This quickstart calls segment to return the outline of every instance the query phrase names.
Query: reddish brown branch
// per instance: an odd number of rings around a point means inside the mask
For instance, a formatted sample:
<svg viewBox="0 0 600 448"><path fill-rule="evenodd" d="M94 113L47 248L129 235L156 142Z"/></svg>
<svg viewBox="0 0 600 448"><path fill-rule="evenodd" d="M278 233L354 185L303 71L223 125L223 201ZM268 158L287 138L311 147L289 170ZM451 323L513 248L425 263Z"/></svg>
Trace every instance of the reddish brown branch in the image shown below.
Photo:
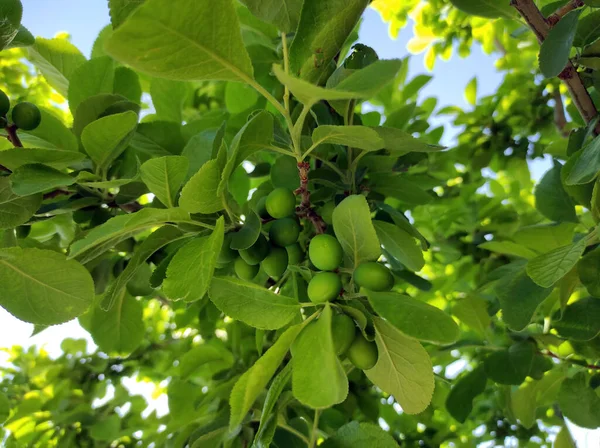
<svg viewBox="0 0 600 448"><path fill-rule="evenodd" d="M301 196L301 204L296 209L297 215L301 218L306 218L310 220L315 228L315 232L318 234L324 233L327 225L311 206L310 197L310 192L308 188L308 175L310 168L310 162L300 162L297 164L300 178L300 187L295 190L295 194Z"/></svg>
<svg viewBox="0 0 600 448"><path fill-rule="evenodd" d="M7 139L16 147L23 147L22 143L19 138L17 134L17 128L14 124L12 125L6 126L5 129L7 132Z"/></svg>
<svg viewBox="0 0 600 448"><path fill-rule="evenodd" d="M66 190L58 189L53 191L52 191L43 195L44 200L48 199L52 199L59 196L64 195L69 195L73 193L71 192Z"/></svg>
<svg viewBox="0 0 600 448"><path fill-rule="evenodd" d="M558 9L546 19L551 28L558 23L564 16L570 12L576 9L584 6L584 0L572 0L563 6Z"/></svg>
<svg viewBox="0 0 600 448"><path fill-rule="evenodd" d="M576 360L573 360L562 358L559 356L548 350L544 350L546 351L539 351L538 353L545 356L551 357L558 360L562 362L567 362L573 364L578 365L591 370L600 370L600 366L588 364L586 362L582 361L580 362Z"/></svg>
<svg viewBox="0 0 600 448"><path fill-rule="evenodd" d="M598 112L594 104L592 99L576 69L569 60L566 69L558 76L567 86L575 105L586 123L589 123L598 116ZM550 25L532 0L511 0L511 5L517 9L517 10L526 21L528 25L536 35L540 44L546 39L550 30ZM596 127L595 134L600 134L600 122Z"/></svg>

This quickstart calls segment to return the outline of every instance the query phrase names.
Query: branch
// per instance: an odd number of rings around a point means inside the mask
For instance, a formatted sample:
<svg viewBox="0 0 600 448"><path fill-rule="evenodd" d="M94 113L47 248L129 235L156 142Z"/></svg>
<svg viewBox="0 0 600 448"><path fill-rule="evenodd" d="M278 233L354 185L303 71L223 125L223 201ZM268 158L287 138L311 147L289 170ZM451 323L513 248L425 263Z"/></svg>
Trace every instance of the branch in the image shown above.
<svg viewBox="0 0 600 448"><path fill-rule="evenodd" d="M551 28L558 23L565 15L574 10L585 5L583 0L572 0L565 5L561 7L546 19Z"/></svg>
<svg viewBox="0 0 600 448"><path fill-rule="evenodd" d="M312 223L317 234L325 233L324 232L326 228L326 224L311 206L310 199L310 193L308 189L308 173L310 169L310 162L301 162L297 163L301 185L294 193L301 196L301 204L297 207L296 212L299 217L309 219Z"/></svg>
<svg viewBox="0 0 600 448"><path fill-rule="evenodd" d="M584 361L574 360L562 358L559 356L548 350L537 352L542 355L551 357L560 361L569 363L583 367L592 370L600 370L600 366L588 364Z"/></svg>
<svg viewBox="0 0 600 448"><path fill-rule="evenodd" d="M558 89L554 91L553 97L555 101L554 114L554 118L556 126L560 133L564 137L569 137L569 131L565 128L568 124L565 113L564 106L561 95Z"/></svg>
<svg viewBox="0 0 600 448"><path fill-rule="evenodd" d="M573 64L570 60L559 77L567 86L575 105L586 123L590 123L598 114L598 112L587 89ZM550 30L550 25L532 0L511 0L511 5L516 8L521 15L535 34L540 44L546 39ZM600 123L596 126L595 133L600 135ZM579 0L573 0L572 3Z"/></svg>
<svg viewBox="0 0 600 448"><path fill-rule="evenodd" d="M19 138L17 134L17 128L15 124L7 126L6 125L5 129L7 132L7 139L16 147L23 147L22 143Z"/></svg>

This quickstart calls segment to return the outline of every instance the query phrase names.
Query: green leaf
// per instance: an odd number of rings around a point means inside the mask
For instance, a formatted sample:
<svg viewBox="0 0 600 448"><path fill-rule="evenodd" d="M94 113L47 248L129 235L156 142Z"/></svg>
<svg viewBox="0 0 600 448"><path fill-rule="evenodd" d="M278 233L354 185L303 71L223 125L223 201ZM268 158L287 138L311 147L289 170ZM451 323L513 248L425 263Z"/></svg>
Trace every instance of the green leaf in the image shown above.
<svg viewBox="0 0 600 448"><path fill-rule="evenodd" d="M459 337L459 328L452 318L440 309L414 298L393 292L381 292L367 291L369 303L378 314L407 336L420 340L437 344L449 344L455 342Z"/></svg>
<svg viewBox="0 0 600 448"><path fill-rule="evenodd" d="M387 222L374 220L372 223L381 244L386 251L398 261L412 271L418 271L422 269L424 265L424 258L420 247L415 238L400 228L393 224Z"/></svg>
<svg viewBox="0 0 600 448"><path fill-rule="evenodd" d="M20 0L4 0L0 8L0 50L10 47L11 42L15 39L18 33L23 13L23 8Z"/></svg>
<svg viewBox="0 0 600 448"><path fill-rule="evenodd" d="M414 137L409 133L397 128L381 126L370 127L377 132L380 137L385 141L385 149L393 155L401 156L402 155L409 152L437 152L446 149L442 146L431 144Z"/></svg>
<svg viewBox="0 0 600 448"><path fill-rule="evenodd" d="M548 288L552 286L563 277L576 265L586 248L586 238L581 238L580 240L572 244L555 249L547 253L541 255L529 261L526 268L527 273L534 282L543 287Z"/></svg>
<svg viewBox="0 0 600 448"><path fill-rule="evenodd" d="M122 113L107 116L92 122L84 128L81 136L81 140L86 152L97 165L99 169L106 170L117 157L125 150L133 135L137 126L138 118L136 113L130 111Z"/></svg>
<svg viewBox="0 0 600 448"><path fill-rule="evenodd" d="M185 238L185 234L175 227L166 225L160 228L148 236L142 243L137 246L126 267L106 291L101 307L106 310L111 309L113 305L125 289L128 283L134 278L137 271L150 257L153 254L161 248L172 242Z"/></svg>
<svg viewBox="0 0 600 448"><path fill-rule="evenodd" d="M565 425L563 425L558 434L557 434L552 447L555 448L577 448L577 447L568 428L565 423Z"/></svg>
<svg viewBox="0 0 600 448"><path fill-rule="evenodd" d="M330 437L322 444L318 447L325 448L353 448L362 446L372 448L398 448L398 444L393 437L379 426L372 423L352 421L339 428L334 435Z"/></svg>
<svg viewBox="0 0 600 448"><path fill-rule="evenodd" d="M113 88L113 93L120 95L135 103L141 103L142 91L142 86L141 88L139 77L136 72L129 68L120 66L115 69Z"/></svg>
<svg viewBox="0 0 600 448"><path fill-rule="evenodd" d="M373 185L372 189L386 196L390 196L410 205L423 205L433 201L433 196L423 190L415 183L396 174L389 174L379 173L372 181Z"/></svg>
<svg viewBox="0 0 600 448"><path fill-rule="evenodd" d="M230 245L231 249L240 250L247 249L253 245L258 239L260 235L262 227L261 219L258 216L253 210L248 210L245 214L246 219L243 226L240 230L233 234Z"/></svg>
<svg viewBox="0 0 600 448"><path fill-rule="evenodd" d="M561 314L557 312L553 318L553 327L557 330L559 335L572 340L581 341L591 340L600 333L600 298L588 297L579 300L567 306Z"/></svg>
<svg viewBox="0 0 600 448"><path fill-rule="evenodd" d="M222 196L218 194L219 183L221 182L221 170L217 160L213 159L205 163L201 168L185 185L182 190L179 202L180 206L191 213L202 213L206 214L218 212L224 208Z"/></svg>
<svg viewBox="0 0 600 448"><path fill-rule="evenodd" d="M479 336L484 337L491 323L491 319L488 313L486 302L473 296L467 296L466 298L462 299L455 304L452 309L452 314L458 318L463 323L478 333Z"/></svg>
<svg viewBox="0 0 600 448"><path fill-rule="evenodd" d="M512 235L512 239L517 243L539 253L544 253L569 244L573 241L574 230L576 225L572 223L553 223L549 224L536 225L523 227L518 230Z"/></svg>
<svg viewBox="0 0 600 448"><path fill-rule="evenodd" d="M225 89L225 105L228 112L233 115L242 113L255 105L259 98L258 94L251 86L237 82L228 82Z"/></svg>
<svg viewBox="0 0 600 448"><path fill-rule="evenodd" d="M600 426L600 398L592 388L588 386L585 373L579 372L572 378L568 378L563 381L557 397L558 404L564 416L580 427L595 429Z"/></svg>
<svg viewBox="0 0 600 448"><path fill-rule="evenodd" d="M474 76L469 83L467 85L465 89L465 97L467 101L470 105L475 106L477 101L477 89L478 85L476 76L475 78Z"/></svg>
<svg viewBox="0 0 600 448"><path fill-rule="evenodd" d="M273 71L278 80L283 84L289 87L290 90L299 101L305 104L313 104L320 100L338 100L358 98L359 99L367 99L372 97L382 88L393 80L396 76L402 65L402 60L380 60L362 69L355 72L332 89L328 89L317 86L306 81L288 74L278 65L273 65Z"/></svg>
<svg viewBox="0 0 600 448"><path fill-rule="evenodd" d="M111 19L111 23L114 29L115 29L122 25L135 9L139 7L146 0L109 0L109 10Z"/></svg>
<svg viewBox="0 0 600 448"><path fill-rule="evenodd" d="M39 208L42 202L42 195L38 194L27 196L21 196L17 195L12 191L9 177L0 177L0 229L10 229L26 223Z"/></svg>
<svg viewBox="0 0 600 448"><path fill-rule="evenodd" d="M600 11L595 11L583 17L578 21L576 33L574 41L574 45L578 47L585 47L600 38Z"/></svg>
<svg viewBox="0 0 600 448"><path fill-rule="evenodd" d="M353 262L355 267L364 261L373 261L378 259L381 254L380 244L374 227L371 220L371 212L364 196L360 195L351 195L344 199L333 211L333 223L335 234L343 249Z"/></svg>
<svg viewBox="0 0 600 448"><path fill-rule="evenodd" d="M218 364L220 369L224 370L232 367L234 363L234 358L231 352L221 344L216 344L204 343L195 347L188 351L181 357L179 365L179 373L182 379L186 380L202 367L208 364Z"/></svg>
<svg viewBox="0 0 600 448"><path fill-rule="evenodd" d="M151 80L150 88L150 92L158 120L173 121L180 124L183 120L183 109L186 101L191 91L189 83L167 79L155 78Z"/></svg>
<svg viewBox="0 0 600 448"><path fill-rule="evenodd" d="M35 38L27 28L22 25L18 29L17 33L13 39L7 47L4 48L8 49L10 48L29 47L35 43Z"/></svg>
<svg viewBox="0 0 600 448"><path fill-rule="evenodd" d="M47 166L39 164L29 164L21 166L14 171L9 178L13 192L20 196L27 196L57 188L72 185L76 179L63 172Z"/></svg>
<svg viewBox="0 0 600 448"><path fill-rule="evenodd" d="M68 99L69 81L77 68L87 60L80 51L72 44L68 40L60 38L46 39L38 37L34 45L28 48L30 61L37 67L48 82L48 84L64 97Z"/></svg>
<svg viewBox="0 0 600 448"><path fill-rule="evenodd" d="M495 288L496 295L498 296L503 312L502 316L504 321L514 330L519 331L526 327L531 320L537 308L550 294L553 288L544 288L536 284L529 278L524 269L522 269L503 278L498 282Z"/></svg>
<svg viewBox="0 0 600 448"><path fill-rule="evenodd" d="M70 129L66 127L62 120L56 116L54 112L43 107L39 107L41 114L41 120L40 124L36 129L29 131L18 131L22 141L30 144L25 146L35 147L42 147L46 149L58 149L79 152L79 147L78 142L76 137Z"/></svg>
<svg viewBox="0 0 600 448"><path fill-rule="evenodd" d="M565 15L555 26L551 28L546 38L543 42L540 49L539 60L540 69L543 75L547 78L551 78L559 75L565 68L569 60L570 51L574 41L581 10L574 10Z"/></svg>
<svg viewBox="0 0 600 448"><path fill-rule="evenodd" d="M52 325L66 322L84 313L94 301L94 284L92 278L87 270L77 262L66 259L64 255L49 250L31 249L24 249L16 248L0 249L0 305L16 317L27 322L44 325Z"/></svg>
<svg viewBox="0 0 600 448"><path fill-rule="evenodd" d="M145 208L138 212L126 215L121 215L110 219L103 224L94 228L82 238L74 242L70 248L69 258L73 258L77 257L80 262L84 264L100 255L122 241L138 233L159 225L171 222L175 223L185 221L189 221L189 214L179 208L167 209L159 209Z"/></svg>
<svg viewBox="0 0 600 448"><path fill-rule="evenodd" d="M600 249L594 249L580 259L577 265L577 271L582 284L584 285L590 295L596 297L600 297Z"/></svg>
<svg viewBox="0 0 600 448"><path fill-rule="evenodd" d="M271 167L270 174L271 182L275 188L287 188L291 190L294 190L300 187L300 182L298 169L296 160L295 158L283 155L277 158Z"/></svg>
<svg viewBox="0 0 600 448"><path fill-rule="evenodd" d="M364 372L374 384L385 392L391 394L401 406L403 411L409 414L417 414L426 409L432 398L434 387L434 379L431 360L428 354L419 342L405 336L388 322L380 318L373 318L376 335L375 339L379 352L377 364L371 369Z"/></svg>
<svg viewBox="0 0 600 448"><path fill-rule="evenodd" d="M104 93L113 93L114 75L114 64L112 59L107 56L103 56L85 62L78 66L73 72L70 79L68 90L68 99L70 111L74 114L81 102L89 97Z"/></svg>
<svg viewBox="0 0 600 448"><path fill-rule="evenodd" d="M118 414L113 414L102 418L102 417L94 422L89 429L90 436L97 441L103 441L107 442L112 441L118 437L121 426L121 421Z"/></svg>
<svg viewBox="0 0 600 448"><path fill-rule="evenodd" d="M535 352L535 345L527 341L523 341L512 345L508 350L496 351L492 352L485 358L484 363L485 370L487 377L500 384L515 385L520 385L525 379L531 369Z"/></svg>
<svg viewBox="0 0 600 448"><path fill-rule="evenodd" d="M369 4L369 0L330 0L326 2L319 0L304 0L299 24L293 41L289 49L290 69L291 73L298 73L300 77L312 83L316 83L334 58L340 51L344 43L358 22L363 12Z"/></svg>
<svg viewBox="0 0 600 448"><path fill-rule="evenodd" d="M242 375L233 388L230 398L231 415L230 420L230 428L233 429L239 426L258 397L262 392L283 361L292 344L305 325L296 325L287 329L256 363Z"/></svg>
<svg viewBox="0 0 600 448"><path fill-rule="evenodd" d="M325 125L317 127L313 132L312 137L314 145L327 143L343 145L368 151L376 151L385 147L384 139L380 138L377 132L370 128L365 126L334 126Z"/></svg>
<svg viewBox="0 0 600 448"><path fill-rule="evenodd" d="M211 159L212 153L212 146L215 139L216 131L212 130L206 130L208 131L203 131L191 138L187 143L182 151L181 155L187 158L189 163L189 168L185 180L189 180L203 165Z"/></svg>
<svg viewBox="0 0 600 448"><path fill-rule="evenodd" d="M174 207L175 205L177 194L187 175L189 163L186 157L180 156L166 156L148 160L142 165L140 170L142 179L152 193L156 195L161 202L168 207Z"/></svg>
<svg viewBox="0 0 600 448"><path fill-rule="evenodd" d="M515 18L515 11L508 1L506 2L494 0L450 0L455 7L469 14L482 17L491 18Z"/></svg>
<svg viewBox="0 0 600 448"><path fill-rule="evenodd" d="M8 398L4 393L0 392L0 424L3 424L8 418L10 414L11 408L10 402Z"/></svg>
<svg viewBox="0 0 600 448"><path fill-rule="evenodd" d="M115 299L114 305L107 311L98 308L93 311L91 321L90 332L94 341L103 352L113 355L126 356L135 350L142 343L145 333L145 326L143 320L143 306L141 302L129 295L125 289L122 289Z"/></svg>
<svg viewBox="0 0 600 448"><path fill-rule="evenodd" d="M240 0L255 16L264 21L272 24L278 27L282 31L288 33L296 31L299 22L303 4L303 0Z"/></svg>
<svg viewBox="0 0 600 448"><path fill-rule="evenodd" d="M0 164L8 168L13 171L24 165L33 164L41 164L60 169L80 162L85 159L85 155L78 152L56 149L20 148L7 149L9 150L0 151Z"/></svg>
<svg viewBox="0 0 600 448"><path fill-rule="evenodd" d="M73 123L73 133L78 137L80 137L85 127L102 116L105 116L105 111L112 107L126 101L126 98L120 95L106 94L100 94L86 99L80 104L75 113Z"/></svg>
<svg viewBox="0 0 600 448"><path fill-rule="evenodd" d="M600 135L586 145L582 150L582 152L566 180L566 185L572 185L585 184L593 181L597 176L600 169Z"/></svg>
<svg viewBox="0 0 600 448"><path fill-rule="evenodd" d="M207 292L213 276L219 253L223 244L224 232L224 218L220 217L217 222L211 236L194 239L178 250L168 267L166 277L163 283L163 290L166 296L172 300L182 300L189 302L200 300Z"/></svg>
<svg viewBox="0 0 600 448"><path fill-rule="evenodd" d="M528 259L534 258L538 255L536 252L521 245L510 241L490 241L478 245L479 248L485 249L496 253L513 256L520 257Z"/></svg>
<svg viewBox="0 0 600 448"><path fill-rule="evenodd" d="M535 205L538 211L551 220L561 222L561 221L578 222L574 203L570 197L563 188L560 175L562 166L558 163L555 163L554 167L547 172L536 187L534 192L535 198Z"/></svg>
<svg viewBox="0 0 600 448"><path fill-rule="evenodd" d="M217 308L230 317L241 321L253 327L268 330L278 329L284 326L297 316L300 309L298 302L292 298L276 294L258 285L230 277L214 277L210 286L209 297Z"/></svg>
<svg viewBox="0 0 600 448"><path fill-rule="evenodd" d="M291 347L293 368L292 379L292 391L294 395L301 403L314 409L321 409L328 408L345 400L348 394L348 381L343 368L335 352L331 326L332 311L330 306L326 304L317 321L310 322L298 336Z"/></svg>
<svg viewBox="0 0 600 448"><path fill-rule="evenodd" d="M135 10L125 23L120 26L107 41L105 47L107 52L116 59L143 73L158 77L177 80L232 80L246 82L253 80L253 70L251 62L242 42L239 23L232 0L217 0L209 3L192 0L180 0L174 3L170 0L147 0L144 4ZM210 26L206 26L206 19L210 17Z"/></svg>
<svg viewBox="0 0 600 448"><path fill-rule="evenodd" d="M446 402L446 408L452 417L462 423L464 423L473 409L473 400L485 390L487 379L483 365L479 365L476 369L461 376L455 383L447 397Z"/></svg>

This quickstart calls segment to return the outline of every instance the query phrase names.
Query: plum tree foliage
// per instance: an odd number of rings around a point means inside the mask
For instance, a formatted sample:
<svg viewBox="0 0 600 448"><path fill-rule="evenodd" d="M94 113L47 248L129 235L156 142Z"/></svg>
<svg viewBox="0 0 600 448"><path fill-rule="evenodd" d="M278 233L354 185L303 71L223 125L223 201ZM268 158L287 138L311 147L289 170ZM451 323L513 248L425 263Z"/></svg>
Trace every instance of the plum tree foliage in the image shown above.
<svg viewBox="0 0 600 448"><path fill-rule="evenodd" d="M40 348L7 347L7 361L0 365L0 439L5 447L396 447L476 446L483 442L514 446L574 446L565 419L585 428L600 428L600 266L598 224L600 220L600 26L600 3L596 0L373 0L135 0L109 0L111 23L99 33L89 60L62 34L52 39L34 38L22 24L20 0L0 0L0 121L5 135L0 147L0 305L15 318L34 324L34 334L76 318L95 343L64 337L61 356L53 358ZM362 14L368 6L378 10L394 36L411 23L415 29L407 50L425 53L426 68L479 46L495 56L504 81L492 95L478 96L476 77L465 88L469 108L438 107L436 98L421 95L430 75L408 76L409 56L385 61L357 38ZM166 394L168 407L157 412L127 386L133 380L154 385L153 398ZM444 126L431 126L443 118L461 131L450 147L443 146ZM532 181L529 166L544 159L553 163L538 183Z"/></svg>

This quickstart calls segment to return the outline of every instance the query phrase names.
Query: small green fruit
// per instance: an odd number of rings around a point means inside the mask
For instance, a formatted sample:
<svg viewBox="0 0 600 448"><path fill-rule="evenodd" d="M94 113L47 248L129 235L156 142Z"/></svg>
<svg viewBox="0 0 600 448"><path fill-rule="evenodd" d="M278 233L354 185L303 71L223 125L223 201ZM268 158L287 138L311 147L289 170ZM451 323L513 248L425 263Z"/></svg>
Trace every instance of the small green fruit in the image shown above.
<svg viewBox="0 0 600 448"><path fill-rule="evenodd" d="M12 122L19 128L27 131L36 129L41 124L41 112L37 106L29 102L22 102L13 107L12 114Z"/></svg>
<svg viewBox="0 0 600 448"><path fill-rule="evenodd" d="M225 264L235 260L238 255L238 252L230 247L232 238L234 233L229 233L224 236L223 244L217 259L217 262L221 264Z"/></svg>
<svg viewBox="0 0 600 448"><path fill-rule="evenodd" d="M309 256L311 261L317 269L326 271L338 268L342 261L342 247L335 237L327 234L322 234L314 237L311 241L309 247Z"/></svg>
<svg viewBox="0 0 600 448"><path fill-rule="evenodd" d="M315 275L310 281L308 287L308 296L311 301L318 304L333 300L338 297L340 292L342 289L342 283L340 278L337 274L330 272L322 272Z"/></svg>
<svg viewBox="0 0 600 448"><path fill-rule="evenodd" d="M269 238L272 243L282 247L285 247L293 244L297 242L300 232L300 225L292 218L284 218L276 220L272 223L269 232Z"/></svg>
<svg viewBox="0 0 600 448"><path fill-rule="evenodd" d="M257 265L266 258L268 254L270 249L269 244L264 236L260 235L257 241L250 248L238 251L240 255L244 260L245 262L251 265Z"/></svg>
<svg viewBox="0 0 600 448"><path fill-rule="evenodd" d="M285 249L287 250L289 263L291 265L295 265L300 263L305 260L305 255L301 247L298 243L297 243L286 246Z"/></svg>
<svg viewBox="0 0 600 448"><path fill-rule="evenodd" d="M348 349L352 343L355 337L356 326L352 318L344 314L335 314L332 318L332 333L335 351L338 356L343 355Z"/></svg>
<svg viewBox="0 0 600 448"><path fill-rule="evenodd" d="M240 279L249 281L253 279L258 273L260 268L258 264L252 265L245 262L243 258L240 257L235 260L234 265L234 270L236 274Z"/></svg>
<svg viewBox="0 0 600 448"><path fill-rule="evenodd" d="M266 205L266 209L270 216L277 219L287 217L294 214L296 205L296 197L292 191L286 188L275 188L267 197L265 205Z"/></svg>
<svg viewBox="0 0 600 448"><path fill-rule="evenodd" d="M366 288L366 289L378 292L391 290L394 284L394 278L388 267L376 262L366 262L358 266L355 270L353 276L355 282L358 286Z"/></svg>
<svg viewBox="0 0 600 448"><path fill-rule="evenodd" d="M378 352L376 344L374 342L370 342L359 332L357 332L356 336L345 354L351 362L358 368L362 370L368 370L374 367L378 358Z"/></svg>
<svg viewBox="0 0 600 448"><path fill-rule="evenodd" d="M9 98L4 91L0 90L0 116L5 117L8 112L10 108L10 100Z"/></svg>
<svg viewBox="0 0 600 448"><path fill-rule="evenodd" d="M272 278L278 278L284 273L287 268L288 264L288 253L284 248L280 247L272 247L268 255L261 263L263 270Z"/></svg>

